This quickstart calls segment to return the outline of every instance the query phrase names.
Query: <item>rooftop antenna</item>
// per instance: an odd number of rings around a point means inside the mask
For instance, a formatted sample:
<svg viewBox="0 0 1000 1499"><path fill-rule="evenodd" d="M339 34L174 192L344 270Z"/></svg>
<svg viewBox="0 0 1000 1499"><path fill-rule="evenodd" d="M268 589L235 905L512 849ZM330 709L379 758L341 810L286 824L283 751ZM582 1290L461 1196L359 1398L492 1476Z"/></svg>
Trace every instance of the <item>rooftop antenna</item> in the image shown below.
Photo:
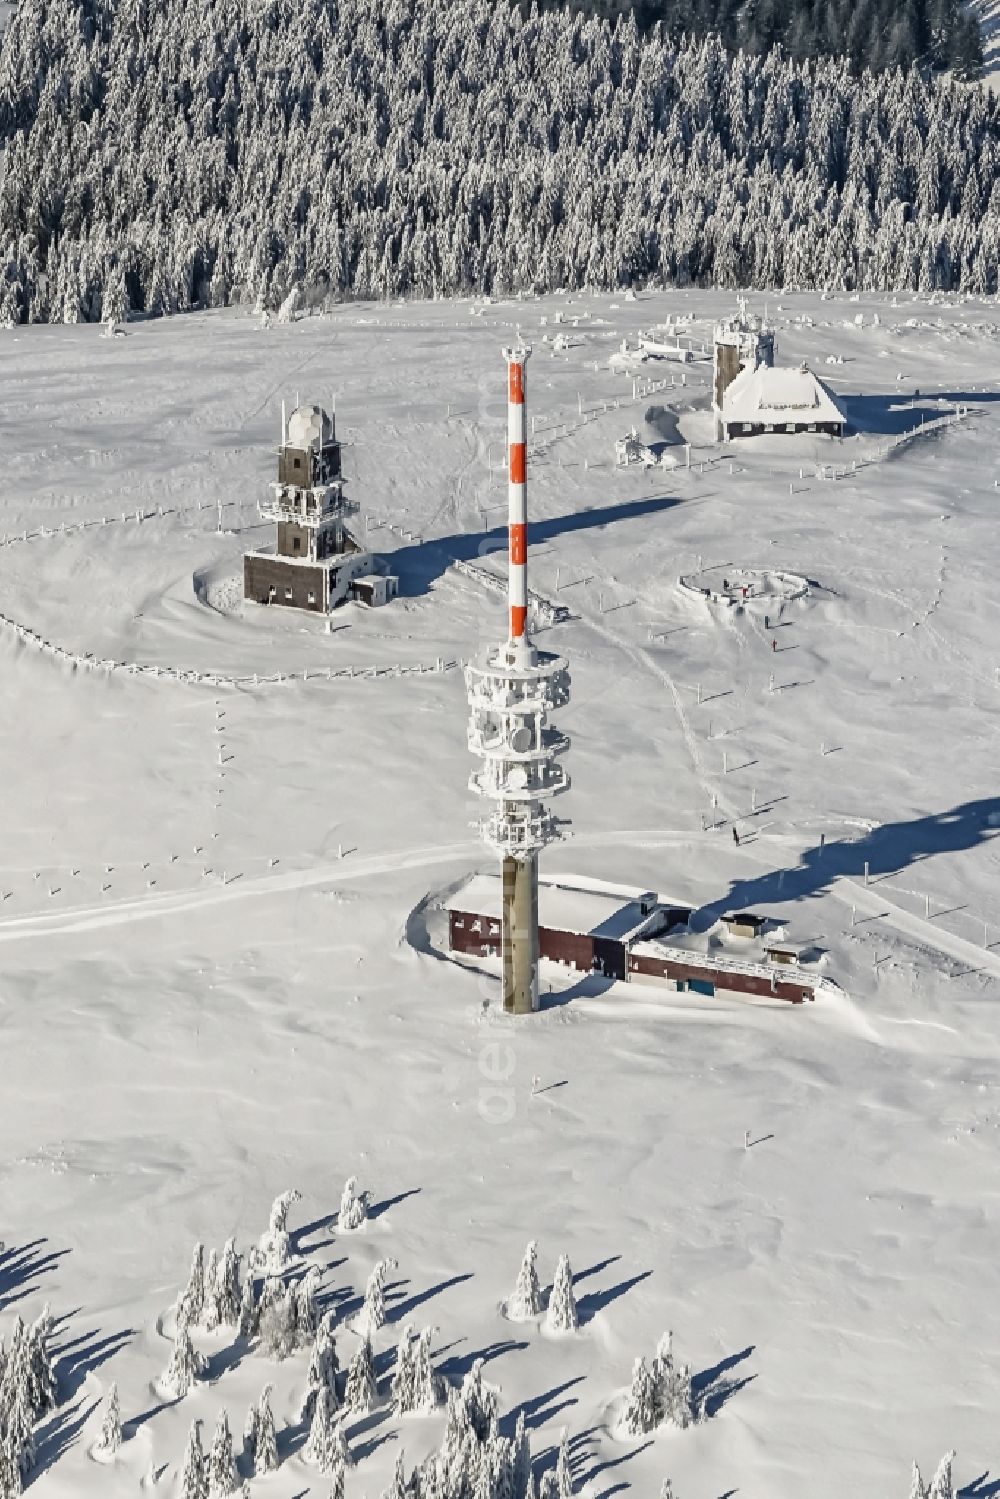
<svg viewBox="0 0 1000 1499"><path fill-rule="evenodd" d="M287 437L286 402L282 399L281 426L281 445L283 448L286 443Z"/></svg>

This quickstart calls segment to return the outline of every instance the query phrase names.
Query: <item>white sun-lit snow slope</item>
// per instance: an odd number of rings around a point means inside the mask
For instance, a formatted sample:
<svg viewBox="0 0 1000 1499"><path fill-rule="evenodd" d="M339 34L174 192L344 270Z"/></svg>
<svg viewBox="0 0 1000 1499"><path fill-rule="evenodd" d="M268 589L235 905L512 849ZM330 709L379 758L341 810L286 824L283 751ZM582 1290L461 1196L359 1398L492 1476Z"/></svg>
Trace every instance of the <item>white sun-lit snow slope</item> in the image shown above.
<svg viewBox="0 0 1000 1499"><path fill-rule="evenodd" d="M0 680L2 684L0 910L0 1331L52 1303L63 1403L42 1428L32 1493L66 1499L177 1491L189 1422L228 1410L235 1431L265 1382L274 1382L282 1467L251 1490L280 1499L328 1491L301 1456L305 1355L278 1364L205 1335L211 1377L177 1405L154 1393L171 1348L163 1333L195 1242L252 1244L278 1191L298 1187L296 1252L321 1268L329 1305L349 1309L383 1254L400 1262L377 1352L387 1355L405 1321L433 1325L436 1365L454 1381L480 1355L509 1425L524 1410L540 1472L568 1427L579 1493L652 1497L668 1475L681 1499L887 1499L954 1445L959 1482L984 1495L1000 1472L996 1395L1000 1382L1000 906L999 320L995 305L786 297L770 304L781 362L807 361L846 401L854 435L712 442L708 365L642 364L635 377L667 388L633 400L633 375L608 369L623 340L679 314L697 340L735 306L724 293L348 308L280 327L236 311L139 324L110 340L91 327L21 329L0 334ZM447 961L427 945L420 903L493 860L476 838L461 663L503 631L504 602L450 562L503 567L505 345L518 330L530 344L530 584L572 614L536 637L571 664L569 839L543 867L650 888L696 907L702 929L722 910L748 908L779 919L833 981L806 1007L692 997L546 972L543 1012L516 1024L497 1015L497 976ZM255 506L274 474L282 398L330 402L334 391L350 492L400 575L402 598L380 611L348 606L331 622L254 607L217 607L245 549L268 538ZM626 1442L614 1430L633 1362L665 1329L714 1397L704 1425ZM576 1272L581 1331L558 1341L499 1316L529 1237L549 1280L563 1250ZM720 566L784 570L812 583L774 619L705 602L677 579ZM440 1440L440 1418L395 1420L385 1407L352 1440L365 1459L347 1478L350 1499L381 1493L400 1449L413 1464ZM118 1382L127 1439L113 1468L91 1460L104 1391ZM634 425L645 443L677 437L674 467L616 469L613 443ZM382 1205L363 1233L340 1235L334 1214L349 1173ZM965 418L892 450L890 439L958 404ZM341 1324L337 1350L345 1367L357 1335Z"/></svg>

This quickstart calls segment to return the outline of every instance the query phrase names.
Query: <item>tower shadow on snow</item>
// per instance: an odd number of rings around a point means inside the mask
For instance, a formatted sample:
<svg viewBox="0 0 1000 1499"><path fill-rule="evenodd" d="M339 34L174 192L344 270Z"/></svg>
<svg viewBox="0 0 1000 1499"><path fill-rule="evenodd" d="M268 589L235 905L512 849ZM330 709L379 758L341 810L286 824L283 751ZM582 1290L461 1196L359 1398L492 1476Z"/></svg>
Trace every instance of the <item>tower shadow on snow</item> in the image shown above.
<svg viewBox="0 0 1000 1499"><path fill-rule="evenodd" d="M485 530L460 533L406 545L385 556L399 580L399 594L412 597L423 595L441 578L454 561L475 562L480 556L507 549L507 528L505 524ZM528 546L535 547L573 532L596 529L668 510L685 502L683 496L660 496L641 498L616 504L595 507L564 516L528 522Z"/></svg>
<svg viewBox="0 0 1000 1499"><path fill-rule="evenodd" d="M915 397L911 407L909 395L904 392L885 394L839 394L838 399L846 411L849 434L885 436L899 436L946 414L935 402L939 400L952 404L973 407L993 404L1000 400L1000 392L985 392L926 391Z"/></svg>
<svg viewBox="0 0 1000 1499"><path fill-rule="evenodd" d="M844 839L813 846L804 853L797 864L748 879L734 879L725 897L702 908L698 916L712 920L726 910L751 909L763 903L777 904L800 901L826 893L837 878L863 878L865 863L869 865L869 883L905 870L936 855L970 850L1000 837L1000 798L987 798L963 804L949 812L932 814L904 822L886 824L855 840Z"/></svg>

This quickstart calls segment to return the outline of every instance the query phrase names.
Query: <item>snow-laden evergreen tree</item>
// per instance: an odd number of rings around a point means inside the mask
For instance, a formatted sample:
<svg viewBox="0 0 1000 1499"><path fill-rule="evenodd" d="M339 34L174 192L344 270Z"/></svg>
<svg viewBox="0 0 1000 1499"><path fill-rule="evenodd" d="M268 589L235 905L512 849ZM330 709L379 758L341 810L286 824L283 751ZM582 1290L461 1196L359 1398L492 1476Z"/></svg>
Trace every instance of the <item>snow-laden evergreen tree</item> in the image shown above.
<svg viewBox="0 0 1000 1499"><path fill-rule="evenodd" d="M268 1383L263 1390L258 1403L254 1428L254 1471L257 1476L276 1470L278 1466L278 1460L276 1434L273 1413L270 1402L272 1386Z"/></svg>
<svg viewBox="0 0 1000 1499"><path fill-rule="evenodd" d="M260 1320L259 1307L254 1278L248 1273L242 1287L238 1317L238 1328L240 1336L248 1341L258 1336Z"/></svg>
<svg viewBox="0 0 1000 1499"><path fill-rule="evenodd" d="M336 1382L339 1365L333 1330L335 1314L329 1311L320 1321L311 1352L307 1375L307 1391L300 1413L300 1419L311 1420L318 1391L325 1388L329 1392L334 1409L340 1408Z"/></svg>
<svg viewBox="0 0 1000 1499"><path fill-rule="evenodd" d="M217 1251L213 1248L209 1254L205 1269L203 1300L202 1322L207 1330L214 1330L220 1324L219 1288L218 1284L219 1262Z"/></svg>
<svg viewBox="0 0 1000 1499"><path fill-rule="evenodd" d="M240 1257L237 1252L234 1238L229 1238L225 1244L217 1275L216 1304L219 1323L228 1326L239 1326L241 1319Z"/></svg>
<svg viewBox="0 0 1000 1499"><path fill-rule="evenodd" d="M295 1325L297 1342L300 1347L308 1347L314 1342L319 1324L319 1315L317 1301L321 1272L317 1266L311 1266L293 1290Z"/></svg>
<svg viewBox="0 0 1000 1499"><path fill-rule="evenodd" d="M578 1315L574 1296L572 1272L568 1256L563 1253L558 1260L547 1309L546 1324L549 1331L561 1334L576 1331L578 1327Z"/></svg>
<svg viewBox="0 0 1000 1499"><path fill-rule="evenodd" d="M357 1178L352 1175L347 1181L343 1190L338 1215L338 1227L342 1230L352 1231L358 1229L366 1221L369 1202L369 1194L365 1192L359 1194Z"/></svg>
<svg viewBox="0 0 1000 1499"><path fill-rule="evenodd" d="M204 1246L200 1241L194 1247L188 1282L178 1301L176 1317L178 1326L182 1323L196 1326L201 1322L204 1306L205 1273Z"/></svg>
<svg viewBox="0 0 1000 1499"><path fill-rule="evenodd" d="M398 1452L393 1477L390 1487L383 1491L382 1499L407 1499L410 1492L407 1485L403 1452Z"/></svg>
<svg viewBox="0 0 1000 1499"><path fill-rule="evenodd" d="M408 1324L403 1330L397 1348L395 1365L391 1382L391 1396L393 1409L396 1415L404 1415L416 1409L415 1362L413 1347L414 1329Z"/></svg>
<svg viewBox="0 0 1000 1499"><path fill-rule="evenodd" d="M248 1409L243 1428L243 1457L244 1463L252 1467L254 1466L257 1441L257 1435L258 1413L257 1406L252 1404Z"/></svg>
<svg viewBox="0 0 1000 1499"><path fill-rule="evenodd" d="M664 1410L661 1398L661 1387L650 1371L644 1358L638 1357L634 1363L631 1387L622 1418L624 1429L631 1435L635 1436L647 1434L655 1429L663 1420Z"/></svg>
<svg viewBox="0 0 1000 1499"><path fill-rule="evenodd" d="M530 1443L523 1408L518 1414L514 1439L513 1470L513 1485L515 1499L529 1499L532 1482L532 1473Z"/></svg>
<svg viewBox="0 0 1000 1499"><path fill-rule="evenodd" d="M539 1494L541 1499L560 1499L560 1494L557 1474L550 1469L542 1477Z"/></svg>
<svg viewBox="0 0 1000 1499"><path fill-rule="evenodd" d="M32 1413L32 1421L37 1421L54 1409L57 1402L57 1382L49 1346L53 1323L48 1304L26 1331L23 1356L27 1403Z"/></svg>
<svg viewBox="0 0 1000 1499"><path fill-rule="evenodd" d="M530 1241L526 1248L514 1291L507 1303L507 1316L514 1321L526 1321L538 1316L542 1310L541 1290L536 1266L537 1246L536 1241Z"/></svg>
<svg viewBox="0 0 1000 1499"><path fill-rule="evenodd" d="M498 1416L498 1396L496 1390L483 1384L483 1361L477 1358L464 1378L459 1399L465 1420L480 1444L486 1441L491 1425Z"/></svg>
<svg viewBox="0 0 1000 1499"><path fill-rule="evenodd" d="M414 1385L413 1410L423 1413L428 1413L438 1407L443 1399L442 1382L434 1372L431 1359L431 1343L433 1332L432 1327L424 1327L418 1336L414 1357L413 1380Z"/></svg>
<svg viewBox="0 0 1000 1499"><path fill-rule="evenodd" d="M19 1454L14 1453L7 1440L7 1434L0 1429L0 1499L19 1499L23 1491L23 1482Z"/></svg>
<svg viewBox="0 0 1000 1499"><path fill-rule="evenodd" d="M288 1267L290 1260L290 1239L287 1230L287 1223L290 1207L302 1198L297 1189L291 1189L277 1196L271 1207L268 1229L259 1242L259 1258L265 1275L269 1277L281 1276Z"/></svg>
<svg viewBox="0 0 1000 1499"><path fill-rule="evenodd" d="M928 1499L927 1489L923 1482L921 1472L915 1460L912 1465L911 1478L911 1487L909 1499Z"/></svg>
<svg viewBox="0 0 1000 1499"><path fill-rule="evenodd" d="M336 1429L336 1410L328 1386L319 1388L316 1396L308 1440L303 1455L308 1461L317 1465L322 1473L332 1472L335 1463L334 1452Z"/></svg>
<svg viewBox="0 0 1000 1499"><path fill-rule="evenodd" d="M675 1499L674 1490L670 1478L663 1479L660 1494L660 1499Z"/></svg>
<svg viewBox="0 0 1000 1499"><path fill-rule="evenodd" d="M179 1399L187 1395L191 1387L205 1368L205 1360L194 1348L188 1328L185 1323L180 1323L177 1328L174 1345L168 1365L161 1380L161 1385L166 1392Z"/></svg>
<svg viewBox="0 0 1000 1499"><path fill-rule="evenodd" d="M208 1483L210 1496L228 1496L236 1492L239 1486L233 1443L227 1412L223 1409L219 1414L208 1459Z"/></svg>
<svg viewBox="0 0 1000 1499"><path fill-rule="evenodd" d="M357 1329L364 1336L372 1338L386 1323L385 1288L388 1275L399 1267L397 1261L391 1258L384 1258L374 1266L367 1282L363 1305L357 1319Z"/></svg>
<svg viewBox="0 0 1000 1499"><path fill-rule="evenodd" d="M295 1295L278 1277L270 1277L265 1281L257 1311L258 1333L263 1350L270 1356L280 1360L290 1355L298 1345L298 1339Z"/></svg>
<svg viewBox="0 0 1000 1499"><path fill-rule="evenodd" d="M928 1499L955 1499L955 1493L952 1473L954 1460L956 1455L954 1451L950 1451L943 1456L936 1470L928 1491Z"/></svg>
<svg viewBox="0 0 1000 1499"><path fill-rule="evenodd" d="M120 1405L117 1384L112 1382L108 1390L105 1402L101 1430L95 1446L95 1454L103 1460L112 1460L120 1450L122 1439Z"/></svg>
<svg viewBox="0 0 1000 1499"><path fill-rule="evenodd" d="M208 1499L208 1477L200 1433L200 1422L196 1420L191 1425L182 1471L181 1484L182 1499Z"/></svg>
<svg viewBox="0 0 1000 1499"><path fill-rule="evenodd" d="M562 1428L560 1435L560 1443L556 1469L556 1475L558 1499L572 1499L574 1489L569 1450L568 1429Z"/></svg>
<svg viewBox="0 0 1000 1499"><path fill-rule="evenodd" d="M369 1336L363 1336L349 1364L343 1403L345 1413L355 1415L368 1413L374 1406L376 1399L376 1388L373 1347Z"/></svg>

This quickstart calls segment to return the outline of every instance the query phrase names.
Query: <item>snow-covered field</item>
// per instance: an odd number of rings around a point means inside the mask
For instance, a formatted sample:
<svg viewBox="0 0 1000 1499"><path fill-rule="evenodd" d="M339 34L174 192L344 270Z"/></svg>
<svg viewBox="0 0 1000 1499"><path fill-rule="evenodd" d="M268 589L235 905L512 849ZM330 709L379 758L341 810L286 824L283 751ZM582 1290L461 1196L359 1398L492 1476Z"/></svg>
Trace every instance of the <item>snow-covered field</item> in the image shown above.
<svg viewBox="0 0 1000 1499"><path fill-rule="evenodd" d="M274 1383L282 1467L252 1489L279 1499L328 1491L300 1454L304 1356L277 1365L214 1334L209 1380L178 1405L154 1393L171 1351L163 1320L185 1281L192 1243L255 1242L276 1193L297 1186L296 1249L322 1268L330 1306L352 1304L380 1256L399 1260L381 1354L406 1322L433 1323L436 1365L454 1381L480 1356L509 1426L523 1409L540 1469L568 1426L579 1492L654 1496L669 1475L680 1499L835 1499L905 1493L912 1456L927 1470L952 1445L969 1494L995 1493L1000 1336L997 1169L1000 1084L997 733L1000 716L997 307L788 297L771 306L781 363L805 359L845 397L859 436L712 444L707 367L651 360L636 375L667 386L633 401L633 377L607 369L623 338L682 313L698 338L733 304L721 293L509 303L355 307L281 328L236 311L132 326L115 340L90 327L17 329L0 341L0 670L2 674L0 908L0 1332L52 1302L65 1401L42 1429L33 1493L56 1496L174 1494L189 1423L227 1408L235 1432L266 1381ZM569 840L545 865L657 889L703 908L756 908L786 918L789 938L818 945L844 996L801 1008L703 1000L558 978L544 1013L517 1025L496 1014L497 982L409 943L409 915L426 896L490 861L471 828L462 661L502 632L503 601L448 565L504 547L504 342L530 341L532 587L573 614L538 637L571 663ZM208 606L262 537L255 504L273 474L281 398L329 400L333 390L351 492L400 573L403 598L386 609L315 618ZM623 1442L611 1429L634 1360L667 1328L703 1382L727 1382L704 1425ZM531 1237L547 1278L564 1250L576 1271L582 1330L558 1341L497 1314ZM773 621L704 604L677 580L724 564L804 575L814 586ZM401 1446L413 1463L440 1440L442 1419L381 1415L356 1441L368 1455L348 1477L349 1499L382 1492ZM671 411L693 467L614 468L615 437L672 433ZM109 1381L118 1380L127 1439L113 1468L89 1458ZM383 1206L362 1233L340 1235L333 1216L349 1173ZM940 396L968 416L890 452L891 437L941 413ZM217 675L238 685L72 662L96 660ZM337 1332L342 1367L357 1338Z"/></svg>

